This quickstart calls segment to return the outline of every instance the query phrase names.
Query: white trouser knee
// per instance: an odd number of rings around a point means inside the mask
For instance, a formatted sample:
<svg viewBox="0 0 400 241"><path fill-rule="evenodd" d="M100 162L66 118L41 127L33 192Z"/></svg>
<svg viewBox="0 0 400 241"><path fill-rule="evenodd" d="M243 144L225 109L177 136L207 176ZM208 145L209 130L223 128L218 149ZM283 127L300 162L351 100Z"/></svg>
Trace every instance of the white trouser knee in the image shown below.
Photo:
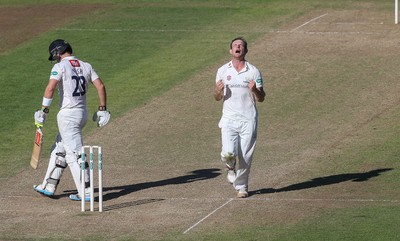
<svg viewBox="0 0 400 241"><path fill-rule="evenodd" d="M229 168L234 169L235 167L236 161L236 157L234 153L230 152L221 152L221 161L229 167Z"/></svg>

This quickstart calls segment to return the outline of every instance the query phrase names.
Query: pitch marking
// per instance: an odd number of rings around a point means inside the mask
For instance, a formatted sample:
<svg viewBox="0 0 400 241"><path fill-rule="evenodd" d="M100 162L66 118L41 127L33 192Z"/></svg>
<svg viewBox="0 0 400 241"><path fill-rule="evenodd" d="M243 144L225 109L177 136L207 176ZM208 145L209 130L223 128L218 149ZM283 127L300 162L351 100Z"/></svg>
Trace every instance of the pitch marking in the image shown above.
<svg viewBox="0 0 400 241"><path fill-rule="evenodd" d="M308 24L321 18L327 15L329 13L326 13L320 16L310 20L299 26L291 30L292 32L295 31L300 28Z"/></svg>
<svg viewBox="0 0 400 241"><path fill-rule="evenodd" d="M56 30L61 31L80 31L99 32L213 32L216 30L206 30L186 29L92 29L74 28L59 28Z"/></svg>
<svg viewBox="0 0 400 241"><path fill-rule="evenodd" d="M220 209L234 200L232 197L231 199L230 199L222 205L214 210L206 216L199 221L183 232L183 234L185 234L195 227L210 216L214 213Z"/></svg>
<svg viewBox="0 0 400 241"><path fill-rule="evenodd" d="M271 33L294 34L299 34L322 35L380 35L383 33L379 32L370 32L356 31L348 32L332 31L328 32L316 31L300 31L288 30L290 31L284 30L262 30L258 31L249 31L246 33ZM212 32L215 30L154 30L132 29L57 29L60 31L80 31L85 32L83 31L92 32ZM230 31L224 31L227 32L232 32Z"/></svg>
<svg viewBox="0 0 400 241"><path fill-rule="evenodd" d="M332 31L328 32L314 31L297 31L295 32L291 31L278 30L274 31L269 31L273 33L292 34L300 34L319 35L380 35L383 33L379 32L364 32L358 31L346 32Z"/></svg>

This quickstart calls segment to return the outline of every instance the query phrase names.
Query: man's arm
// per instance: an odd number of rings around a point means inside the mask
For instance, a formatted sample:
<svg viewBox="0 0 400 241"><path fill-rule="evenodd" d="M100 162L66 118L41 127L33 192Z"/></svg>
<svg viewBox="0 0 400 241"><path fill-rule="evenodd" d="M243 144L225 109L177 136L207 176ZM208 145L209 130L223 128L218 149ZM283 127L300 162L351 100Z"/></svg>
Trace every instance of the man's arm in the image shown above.
<svg viewBox="0 0 400 241"><path fill-rule="evenodd" d="M98 110L93 117L93 121L96 121L99 127L103 127L104 126L109 122L110 118L110 113L107 109L106 104L107 106L107 97L106 90L105 86L100 78L98 78L92 82L96 89L97 90L100 104Z"/></svg>
<svg viewBox="0 0 400 241"><path fill-rule="evenodd" d="M255 81L253 80L249 82L249 87L255 97L256 101L261 102L263 102L265 98L265 94L266 95L263 89L263 87L261 87L257 88L256 85Z"/></svg>
<svg viewBox="0 0 400 241"><path fill-rule="evenodd" d="M107 104L107 98L106 89L104 84L100 78L98 78L92 82L96 89L98 94L99 100L99 106L104 106L104 108Z"/></svg>
<svg viewBox="0 0 400 241"><path fill-rule="evenodd" d="M48 107L51 105L52 99L58 82L54 79L50 79L47 86L46 87L43 95L42 108L38 110L34 113L34 118L36 127L38 128L42 128L46 120L46 116L49 111Z"/></svg>
<svg viewBox="0 0 400 241"><path fill-rule="evenodd" d="M52 99L56 88L57 87L58 81L54 79L50 79L47 86L46 86L43 97L46 99L50 100L51 101L47 103L43 103L43 107L47 107L46 108L50 106L51 102Z"/></svg>

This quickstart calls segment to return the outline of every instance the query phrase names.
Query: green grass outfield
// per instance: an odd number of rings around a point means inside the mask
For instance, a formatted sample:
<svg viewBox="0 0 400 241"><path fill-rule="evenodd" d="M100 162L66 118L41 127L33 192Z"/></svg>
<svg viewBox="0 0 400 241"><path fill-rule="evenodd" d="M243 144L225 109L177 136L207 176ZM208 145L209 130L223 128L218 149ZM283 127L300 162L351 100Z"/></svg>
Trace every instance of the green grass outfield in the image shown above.
<svg viewBox="0 0 400 241"><path fill-rule="evenodd" d="M214 64L226 55L227 42L235 36L244 35L251 41L260 36L277 24L301 13L303 9L297 9L295 4L271 8L267 7L277 5L273 2L261 4L262 8L257 4L230 4L222 2L217 3L204 1L140 1L129 3L114 1L110 7L77 19L63 29L47 32L1 55L0 62L3 68L0 74L0 80L3 87L0 96L2 119L3 124L0 133L3 138L1 145L0 177L6 177L14 174L26 166L25 160L29 159L32 142L32 114L36 109L40 108L42 96L52 65L46 60L49 43L56 38L66 38L75 49L74 54L84 60L90 60L108 87L109 102L108 107L114 118L160 94L210 65ZM96 95L89 95L89 110L95 111L97 104ZM45 127L45 132L53 133L56 127L54 121L50 121ZM52 111L48 118L54 120L56 111ZM235 26L230 24L233 19L240 19ZM24 1L9 1L15 3L23 4ZM90 123L85 130L90 131ZM100 31L103 29L111 29L111 31ZM33 1L25 1L31 5ZM47 1L37 1L41 4ZM58 1L48 1L54 4ZM81 32L80 29L89 29Z"/></svg>
<svg viewBox="0 0 400 241"><path fill-rule="evenodd" d="M61 28L42 33L31 40L0 54L0 85L1 140L0 145L0 179L7 179L28 168L34 133L33 112L41 106L42 96L52 66L47 60L49 43L56 38L63 38L69 41L78 57L93 64L107 86L109 102L108 107L115 119L149 101L202 71L226 60L229 40L237 36L244 36L251 44L270 31L310 11L322 9L339 10L354 9L365 3L373 3L377 10L392 12L394 1L300 0L279 0L207 1L203 0L191 1L165 0L153 1L60 1L0 0L0 6L33 5L51 3L89 3L110 4L109 8L96 11L78 18ZM396 205L324 210L321 215L299 223L270 227L261 222L259 226L243 227L232 233L220 232L205 234L199 237L194 234L187 237L188 240L338 240L347 241L364 240L399 240L400 207ZM374 133L361 135L359 142L350 144L340 155L332 157L331 164L317 169L323 177L324 170L334 170L337 163L343 163L341 171L379 161L384 166L391 166L395 169L382 177L385 186L376 186L377 190L393 192L385 198L392 200L398 198L400 189L399 172L400 151L399 122L400 111L398 107L385 121L378 123ZM55 121L56 104L53 105L43 132L54 133L57 129ZM335 61L335 67L348 71L360 71L352 73L327 73L324 78L331 81L340 74L348 76L363 71L363 66L350 70ZM292 112L301 115L295 102L292 106L282 104L276 114L285 119ZM88 102L90 111L95 112L98 103L94 88L90 89ZM298 104L304 99L308 90L299 86ZM91 133L96 126L89 122L84 133ZM286 93L275 93L276 101L285 99ZM373 65L374 59L364 59L366 68ZM388 69L397 69L398 61L389 64ZM44 154L50 149L46 145ZM123 240L133 240L133 236ZM53 102L59 101L57 96Z"/></svg>

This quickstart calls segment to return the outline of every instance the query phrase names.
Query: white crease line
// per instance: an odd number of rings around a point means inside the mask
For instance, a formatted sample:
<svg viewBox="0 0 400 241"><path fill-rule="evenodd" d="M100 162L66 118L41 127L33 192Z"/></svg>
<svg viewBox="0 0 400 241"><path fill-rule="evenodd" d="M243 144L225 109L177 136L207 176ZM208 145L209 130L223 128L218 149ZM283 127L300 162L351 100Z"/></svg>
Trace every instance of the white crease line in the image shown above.
<svg viewBox="0 0 400 241"><path fill-rule="evenodd" d="M72 28L60 28L56 30L63 31L81 31L100 32L215 32L215 30L206 30L186 29L90 29Z"/></svg>
<svg viewBox="0 0 400 241"><path fill-rule="evenodd" d="M324 199L310 199L294 198L290 199L280 198L268 198L264 199L260 198L252 198L252 200L256 200L261 201L263 200L268 201L289 201L308 202L322 202L327 201L332 202L384 202L395 203L400 202L400 200L393 200L383 199L379 200L375 199L328 199L330 198Z"/></svg>
<svg viewBox="0 0 400 241"><path fill-rule="evenodd" d="M245 33L293 33L298 34L331 35L379 35L383 32L364 32L360 31L346 32L341 32L337 31L333 32L313 31L293 31L301 27L301 25L295 29L289 31L285 30L269 30L249 31ZM152 30L148 29L93 29L72 29L60 28L59 31L79 31L86 32L84 31L91 32L215 32L215 30L195 30L187 29L177 30L169 29L171 30L155 29ZM231 31L223 31L226 32L233 32Z"/></svg>
<svg viewBox="0 0 400 241"><path fill-rule="evenodd" d="M95 32L159 32L157 33L164 32L216 32L216 31L220 32L224 32L228 33L235 32L234 30L225 30L205 29L100 29L80 28L59 28L56 30L60 31L64 31ZM259 29L261 30L247 31L244 32L246 33L265 33L274 32L270 30Z"/></svg>
<svg viewBox="0 0 400 241"><path fill-rule="evenodd" d="M183 232L183 234L185 234L195 227L210 216L217 211L235 199L232 198L230 199L225 203L219 207L203 218L199 221Z"/></svg>
<svg viewBox="0 0 400 241"><path fill-rule="evenodd" d="M365 22L338 22L334 23L318 23L318 25L384 25L384 23L382 22L379 23L375 22L371 23Z"/></svg>
<svg viewBox="0 0 400 241"><path fill-rule="evenodd" d="M297 31L295 32L291 31L277 30L275 31L271 31L269 32L275 33L279 33L296 34L300 34L319 35L380 35L384 33L382 32L363 32L359 31L347 32L339 32L337 31L333 32L313 31Z"/></svg>
<svg viewBox="0 0 400 241"><path fill-rule="evenodd" d="M341 202L390 202L395 203L400 202L400 200L396 199L369 199L355 198L351 199L329 198L289 198L259 197L256 196L261 194L259 193L255 193L250 197L245 199L241 199L231 198L227 203L231 202L232 200L241 201L287 201L310 202L334 201ZM189 198L181 197L177 198L173 197L157 197L157 199L169 200L189 200L187 201L194 200L206 200L210 201L212 200L216 201L223 200L227 199L224 197L218 197L212 198L214 197L204 198ZM15 198L19 199L28 198L41 199L44 197L35 195L36 196L28 195L0 195L0 201L5 200L13 199ZM142 196L141 199L156 199L155 197ZM138 196L133 198L126 198L126 200L138 200ZM268 195L274 195L272 193Z"/></svg>
<svg viewBox="0 0 400 241"><path fill-rule="evenodd" d="M293 29L290 31L295 31L300 28L312 22L317 20L318 19L323 17L327 15L327 13L324 14L320 16L310 20L303 24L299 26L294 29Z"/></svg>
<svg viewBox="0 0 400 241"><path fill-rule="evenodd" d="M302 201L307 202L314 201L318 202L323 201L328 201L349 202L392 202L397 203L395 202L400 202L400 200L394 199L366 199L356 198L352 199L328 198L277 198L269 197L271 198L255 197L256 196L260 194L255 193L257 194L254 194L250 197L244 199L232 198L233 200L238 201ZM214 198L174 198L165 197L160 199L171 200L224 200L227 199L222 197ZM146 198L150 200L150 197Z"/></svg>

